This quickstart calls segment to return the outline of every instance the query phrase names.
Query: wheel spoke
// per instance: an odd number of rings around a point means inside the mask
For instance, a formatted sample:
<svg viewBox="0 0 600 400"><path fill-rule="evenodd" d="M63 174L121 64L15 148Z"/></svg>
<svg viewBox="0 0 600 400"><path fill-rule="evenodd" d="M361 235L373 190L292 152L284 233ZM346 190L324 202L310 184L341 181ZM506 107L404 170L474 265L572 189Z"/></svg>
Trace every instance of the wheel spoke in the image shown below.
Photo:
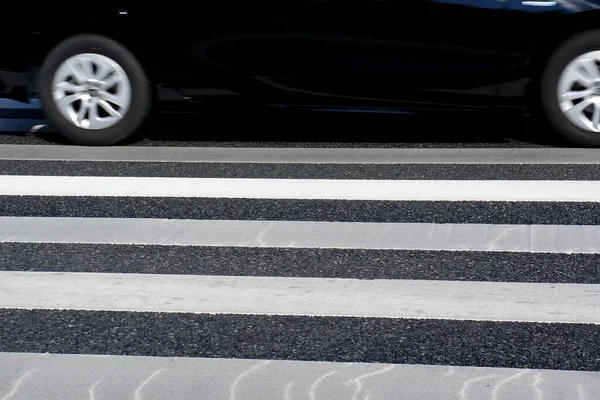
<svg viewBox="0 0 600 400"><path fill-rule="evenodd" d="M596 104L594 104L594 108L592 116L592 123L593 129L598 130L600 129L600 107Z"/></svg>
<svg viewBox="0 0 600 400"><path fill-rule="evenodd" d="M77 92L81 90L81 86L65 81L59 83L53 88L56 90L60 90L64 92Z"/></svg>
<svg viewBox="0 0 600 400"><path fill-rule="evenodd" d="M87 111L88 111L90 107L90 103L84 101L81 105L79 111L78 109L77 118L80 126L81 126L83 121L86 119Z"/></svg>
<svg viewBox="0 0 600 400"><path fill-rule="evenodd" d="M576 119L577 120L582 118L581 114L582 114L583 110L587 108L591 103L592 105L592 100L590 99L585 99L580 102L565 111L565 115L570 118L572 119Z"/></svg>
<svg viewBox="0 0 600 400"><path fill-rule="evenodd" d="M87 79L87 77L79 62L77 62L73 60L67 60L67 65L70 71L73 75L77 83L80 84L84 83Z"/></svg>
<svg viewBox="0 0 600 400"><path fill-rule="evenodd" d="M111 117L118 118L122 118L122 115L108 102L102 99L98 100L98 105L102 107Z"/></svg>
<svg viewBox="0 0 600 400"><path fill-rule="evenodd" d="M578 83L583 86L587 88L592 87L594 83L594 79L588 76L588 74L584 73L581 67L579 62L574 65L569 67L565 71L565 80L568 84L570 88L574 83Z"/></svg>
<svg viewBox="0 0 600 400"><path fill-rule="evenodd" d="M55 99L56 105L63 110L65 110L69 108L74 102L81 99L82 95L78 93L70 95L61 97L62 98Z"/></svg>
<svg viewBox="0 0 600 400"><path fill-rule="evenodd" d="M93 64L92 60L88 59L83 59L79 62L81 62L81 66L84 73L88 79L92 79L95 78L96 74L94 73Z"/></svg>
<svg viewBox="0 0 600 400"><path fill-rule="evenodd" d="M586 71L586 72L591 78L596 79L600 79L600 72L596 63L595 59L591 58L583 58L579 60L579 64L581 65L582 69Z"/></svg>
<svg viewBox="0 0 600 400"><path fill-rule="evenodd" d="M126 102L125 101L121 96L117 96L107 92L103 91L100 92L100 97L101 99L116 105L120 107L120 108L124 106Z"/></svg>
<svg viewBox="0 0 600 400"><path fill-rule="evenodd" d="M562 95L562 101L567 101L579 99L593 94L595 93L595 89L584 89L586 90L574 91L570 91Z"/></svg>
<svg viewBox="0 0 600 400"><path fill-rule="evenodd" d="M101 85L102 88L106 90L111 88L120 82L121 80L117 73L113 73L113 75L112 75L106 79L105 79Z"/></svg>
<svg viewBox="0 0 600 400"><path fill-rule="evenodd" d="M101 122L101 121L98 115L98 105L97 103L95 104L90 104L89 111L89 124L88 129L96 129L100 126Z"/></svg>
<svg viewBox="0 0 600 400"><path fill-rule="evenodd" d="M105 80L105 79L110 73L113 70L109 63L105 62L97 62L95 64L97 68L95 75L95 78L101 81Z"/></svg>

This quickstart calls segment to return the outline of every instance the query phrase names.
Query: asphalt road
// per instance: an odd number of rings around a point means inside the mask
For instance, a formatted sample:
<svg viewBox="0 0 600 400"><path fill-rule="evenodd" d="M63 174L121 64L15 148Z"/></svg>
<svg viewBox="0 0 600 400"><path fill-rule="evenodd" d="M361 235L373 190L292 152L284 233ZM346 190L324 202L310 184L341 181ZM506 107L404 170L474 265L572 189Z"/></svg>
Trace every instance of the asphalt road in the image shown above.
<svg viewBox="0 0 600 400"><path fill-rule="evenodd" d="M453 200L385 200L391 195L403 197L403 188L389 189L386 183L460 181L475 194L481 181L496 185L544 183L589 185L590 199L600 192L600 153L559 147L543 135L497 129L484 136L478 124L452 137L452 128L426 130L417 138L381 120L359 119L353 123L370 141L346 135L348 125L330 125L335 119L300 120L291 126L254 120L239 131L208 129L206 124L160 125L122 149L67 147L52 131L0 134L0 399L157 399L172 398L241 399L407 399L593 399L600 391L600 254L593 231L600 223L600 201L573 201L568 190L549 190L534 201L468 200L468 194L453 194ZM251 189L261 181L281 180L282 184L263 198L238 198L226 188L214 195L166 196L146 193L153 187L174 184L178 178L201 178L193 184L210 189L224 179L239 179ZM329 199L325 192L296 186L314 180L379 183L369 189L369 200ZM131 230L126 221L173 225L158 236L151 228ZM193 231L194 221L225 222L218 231ZM536 251L552 242L557 232L568 232L555 251ZM91 178L85 185L69 179L50 184L49 177ZM111 187L106 178L148 178L143 181L126 180ZM348 162L346 149L354 149L361 163ZM396 284L408 285L406 293L385 292ZM289 292L279 292L273 282L289 283ZM412 238L396 228L411 223ZM523 283L520 301L509 291ZM387 307L394 314L383 318L376 310ZM241 232L239 223L255 224L256 228ZM390 141L392 131L410 140ZM413 133L423 126L418 121L410 125ZM287 149L306 149L292 157ZM41 177L32 187L26 177ZM337 237L325 236L334 226ZM439 285L440 291L431 292L431 284ZM85 230L71 230L85 222ZM176 277L188 277L184 286Z"/></svg>

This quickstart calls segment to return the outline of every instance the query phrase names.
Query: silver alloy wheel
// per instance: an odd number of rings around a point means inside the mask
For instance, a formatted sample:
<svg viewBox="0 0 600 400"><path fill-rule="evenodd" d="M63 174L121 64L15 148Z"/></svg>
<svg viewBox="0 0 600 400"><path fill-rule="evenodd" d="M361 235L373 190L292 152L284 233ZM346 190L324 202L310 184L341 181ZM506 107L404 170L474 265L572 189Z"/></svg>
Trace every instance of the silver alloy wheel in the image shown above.
<svg viewBox="0 0 600 400"><path fill-rule="evenodd" d="M123 68L113 60L103 55L92 53L83 53L71 57L63 62L54 74L52 85L52 93L55 104L60 113L77 127L89 130L100 130L112 126L121 120L129 108L131 101L131 84Z"/></svg>
<svg viewBox="0 0 600 400"><path fill-rule="evenodd" d="M572 123L579 128L594 132L600 132L600 51L592 51L579 56L568 64L563 71L559 79L557 96L560 107L566 118Z"/></svg>

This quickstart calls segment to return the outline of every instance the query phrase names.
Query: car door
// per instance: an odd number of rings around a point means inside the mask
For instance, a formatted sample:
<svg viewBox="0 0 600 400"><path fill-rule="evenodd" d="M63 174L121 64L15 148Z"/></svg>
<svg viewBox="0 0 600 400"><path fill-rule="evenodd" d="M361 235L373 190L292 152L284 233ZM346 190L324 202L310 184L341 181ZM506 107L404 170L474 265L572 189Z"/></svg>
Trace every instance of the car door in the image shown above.
<svg viewBox="0 0 600 400"><path fill-rule="evenodd" d="M287 86L307 88L297 81L318 81L323 78L321 65L315 56L318 46L313 46L314 40L329 33L333 11L330 0L261 0L242 2L231 0L219 0L186 4L182 2L158 3L129 6L135 10L137 26L142 26L148 21L144 39L157 49L153 64L160 73L159 92L172 101L184 99L197 104L224 102L229 104L236 99L258 103L285 103L294 102L303 95ZM177 104L177 109L181 109L181 104Z"/></svg>
<svg viewBox="0 0 600 400"><path fill-rule="evenodd" d="M487 107L498 93L500 59L504 26L502 20L505 4L503 0L260 0L249 2L222 1L201 3L195 12L183 7L145 7L143 14L154 8L154 20L173 20L170 28L155 31L164 48L158 63L171 66L177 64L180 68L167 79L181 79L175 86L184 87L185 97L202 103L220 98L231 99L239 96L263 103L317 107L346 106L355 107L424 108Z"/></svg>
<svg viewBox="0 0 600 400"><path fill-rule="evenodd" d="M320 72L319 81L312 84L324 95L333 96L367 106L444 108L460 106L487 107L498 94L499 73L504 29L502 19L506 2L500 0L330 0L335 4L336 14L332 20L327 37L323 36L321 40L328 43L328 50L319 52L322 58L318 63L324 67Z"/></svg>
<svg viewBox="0 0 600 400"><path fill-rule="evenodd" d="M462 107L486 108L499 93L501 51L503 47L505 0L261 0L244 9L244 25L237 26L239 34L222 36L197 48L197 54L249 79L253 93L260 93L267 102L298 105L321 106L449 108Z"/></svg>
<svg viewBox="0 0 600 400"><path fill-rule="evenodd" d="M266 7L259 12L255 5L256 27L262 33L254 37L238 37L237 45L230 44L214 50L215 57L261 84L257 89L269 94L270 101L317 106L448 108L463 107L486 108L499 93L501 52L504 46L503 36L506 28L503 20L506 4L504 0L268 0L259 3Z"/></svg>

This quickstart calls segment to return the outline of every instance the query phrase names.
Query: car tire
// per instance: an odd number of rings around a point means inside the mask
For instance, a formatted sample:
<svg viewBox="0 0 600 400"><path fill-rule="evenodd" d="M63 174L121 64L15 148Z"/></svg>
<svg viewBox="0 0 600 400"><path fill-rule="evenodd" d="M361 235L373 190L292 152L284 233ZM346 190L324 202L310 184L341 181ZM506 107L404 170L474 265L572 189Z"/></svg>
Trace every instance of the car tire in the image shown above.
<svg viewBox="0 0 600 400"><path fill-rule="evenodd" d="M77 144L93 146L104 146L118 144L131 137L144 122L148 116L151 106L151 87L143 68L132 53L120 43L104 36L87 34L71 37L59 43L47 55L40 68L38 84L42 110L48 120L64 137Z"/></svg>
<svg viewBox="0 0 600 400"><path fill-rule="evenodd" d="M548 122L556 132L573 144L585 147L600 147L600 123L596 124L600 119L600 30L593 30L580 33L568 39L558 46L550 57L543 71L540 82L540 103L542 111ZM578 76L577 80L572 78Z"/></svg>

